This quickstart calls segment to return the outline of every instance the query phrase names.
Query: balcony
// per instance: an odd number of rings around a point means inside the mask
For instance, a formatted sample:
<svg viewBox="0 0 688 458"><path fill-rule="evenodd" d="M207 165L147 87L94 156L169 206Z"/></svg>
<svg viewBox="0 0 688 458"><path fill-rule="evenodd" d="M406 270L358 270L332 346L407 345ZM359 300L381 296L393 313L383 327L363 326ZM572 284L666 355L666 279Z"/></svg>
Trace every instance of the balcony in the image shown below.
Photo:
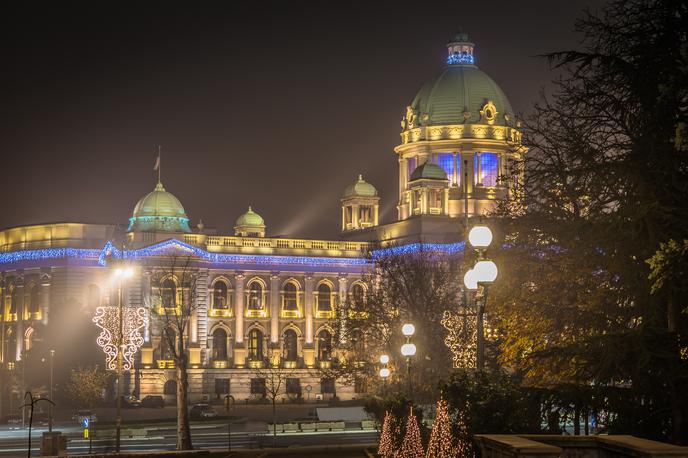
<svg viewBox="0 0 688 458"><path fill-rule="evenodd" d="M284 360L283 358L282 363L282 367L286 369L293 369L297 368L298 364L298 361L296 360Z"/></svg>
<svg viewBox="0 0 688 458"><path fill-rule="evenodd" d="M332 361L330 360L320 360L318 364L321 369L328 369L332 368Z"/></svg>
<svg viewBox="0 0 688 458"><path fill-rule="evenodd" d="M227 360L213 360L212 363L212 368L217 369L225 369L229 367L229 364Z"/></svg>
<svg viewBox="0 0 688 458"><path fill-rule="evenodd" d="M174 360L157 360L157 365L158 369L174 369L175 365Z"/></svg>
<svg viewBox="0 0 688 458"><path fill-rule="evenodd" d="M281 318L301 318L302 314L300 310L281 310Z"/></svg>
<svg viewBox="0 0 688 458"><path fill-rule="evenodd" d="M249 318L265 318L268 316L267 311L265 308L259 309L249 309L247 308L245 312L245 316Z"/></svg>
<svg viewBox="0 0 688 458"><path fill-rule="evenodd" d="M316 310L315 317L317 319L333 319L335 316L335 311L333 310Z"/></svg>
<svg viewBox="0 0 688 458"><path fill-rule="evenodd" d="M264 361L262 360L248 360L247 364L249 368L254 369L259 369L264 367Z"/></svg>
<svg viewBox="0 0 688 458"><path fill-rule="evenodd" d="M227 308L223 309L220 309L212 308L208 310L208 316L217 318L218 317L222 317L226 318L231 317L233 316L233 312L232 309Z"/></svg>

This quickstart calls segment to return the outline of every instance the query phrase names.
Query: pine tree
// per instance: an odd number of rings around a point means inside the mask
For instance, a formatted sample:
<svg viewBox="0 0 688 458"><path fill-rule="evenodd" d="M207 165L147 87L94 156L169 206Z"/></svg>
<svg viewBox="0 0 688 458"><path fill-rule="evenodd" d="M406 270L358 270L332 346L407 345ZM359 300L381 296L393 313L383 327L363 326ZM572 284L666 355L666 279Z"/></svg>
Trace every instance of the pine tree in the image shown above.
<svg viewBox="0 0 688 458"><path fill-rule="evenodd" d="M397 456L400 458L423 458L425 455L421 440L420 430L411 406L406 427L406 433L403 440L401 450Z"/></svg>
<svg viewBox="0 0 688 458"><path fill-rule="evenodd" d="M437 403L437 410L427 451L427 458L452 458L457 456L457 452L455 445L455 439L453 434L449 417L447 402L443 399L439 399ZM463 457L465 455L458 455Z"/></svg>
<svg viewBox="0 0 688 458"><path fill-rule="evenodd" d="M470 434L468 430L468 426L465 419L465 414L468 410L468 405L464 409L459 411L456 422L457 438L457 444L454 450L456 454L454 456L465 458L473 457L475 456Z"/></svg>
<svg viewBox="0 0 688 458"><path fill-rule="evenodd" d="M392 432L394 422L395 424L395 419L393 415L390 411L386 411L384 417L380 439L378 449L378 455L384 458L393 457L395 451L394 442L394 438Z"/></svg>

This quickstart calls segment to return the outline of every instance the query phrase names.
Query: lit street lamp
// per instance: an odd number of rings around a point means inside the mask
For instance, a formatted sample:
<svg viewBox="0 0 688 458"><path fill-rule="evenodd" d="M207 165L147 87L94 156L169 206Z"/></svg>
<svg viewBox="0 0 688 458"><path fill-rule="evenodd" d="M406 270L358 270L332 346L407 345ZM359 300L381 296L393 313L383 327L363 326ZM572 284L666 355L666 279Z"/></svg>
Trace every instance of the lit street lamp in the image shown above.
<svg viewBox="0 0 688 458"><path fill-rule="evenodd" d="M389 362L389 356L385 354L380 356L379 360L382 365L379 371L379 375L382 379L383 385L382 390L382 394L384 398L386 389L386 379L391 375L390 369L386 366Z"/></svg>
<svg viewBox="0 0 688 458"><path fill-rule="evenodd" d="M410 358L416 354L416 345L410 342L411 337L415 332L415 325L408 323L402 326L402 334L406 337L406 341L401 347L401 353L406 359L407 373L409 397L411 393L411 362Z"/></svg>
<svg viewBox="0 0 688 458"><path fill-rule="evenodd" d="M485 305L487 298L488 287L495 281L498 275L498 270L496 264L492 261L486 258L485 254L492 241L493 237L491 230L487 226L478 224L469 231L468 239L471 245L476 251L478 256L478 260L472 269L466 272L464 276L464 284L467 290L472 291L476 291L477 309L477 346L476 365L478 370L484 369L484 348L485 344L484 327L484 319ZM481 291L477 291L479 286L482 286Z"/></svg>
<svg viewBox="0 0 688 458"><path fill-rule="evenodd" d="M50 366L50 390L49 399L54 402L53 395L53 388L54 368L53 361L55 350L51 348L50 353L50 358L49 362ZM49 432L52 432L53 426L53 405L51 402L49 405Z"/></svg>
<svg viewBox="0 0 688 458"><path fill-rule="evenodd" d="M118 331L117 346L119 350L117 356L117 395L116 432L116 452L119 453L120 449L121 427L122 420L121 415L122 381L122 361L124 349L123 326L123 304L124 300L123 293L123 280L133 277L133 268L126 266L116 268L114 272L115 277L119 280L118 295Z"/></svg>

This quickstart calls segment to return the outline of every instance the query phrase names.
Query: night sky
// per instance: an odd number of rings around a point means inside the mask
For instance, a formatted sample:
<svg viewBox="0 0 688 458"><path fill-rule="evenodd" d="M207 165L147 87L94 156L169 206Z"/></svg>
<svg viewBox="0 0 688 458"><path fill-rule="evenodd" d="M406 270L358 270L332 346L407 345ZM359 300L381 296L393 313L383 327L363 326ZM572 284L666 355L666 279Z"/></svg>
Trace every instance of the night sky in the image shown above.
<svg viewBox="0 0 688 458"><path fill-rule="evenodd" d="M338 237L341 213L339 199L345 187L360 173L380 190L383 222L396 218L398 171L394 147L399 143L400 119L419 87L441 69L446 55L445 43L462 27L476 44L476 63L502 87L517 112L527 113L541 90L553 77L541 53L576 46L579 39L572 28L583 7L598 8L603 1L507 1L387 2L370 0L339 2L188 2L182 7L163 2L77 4L33 2L17 10L0 11L2 65L0 69L0 147L2 162L0 227L63 221L126 224L138 199L155 187L153 167L157 145L162 145L162 182L183 204L194 228L200 217L207 226L232 235L234 222L249 204L266 219L268 235L326 238Z"/></svg>

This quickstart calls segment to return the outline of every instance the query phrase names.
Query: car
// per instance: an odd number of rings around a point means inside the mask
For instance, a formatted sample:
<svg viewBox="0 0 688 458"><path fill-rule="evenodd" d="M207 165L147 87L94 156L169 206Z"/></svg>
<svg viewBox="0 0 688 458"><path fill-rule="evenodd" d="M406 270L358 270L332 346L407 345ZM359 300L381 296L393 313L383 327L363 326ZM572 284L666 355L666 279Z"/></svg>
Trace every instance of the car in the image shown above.
<svg viewBox="0 0 688 458"><path fill-rule="evenodd" d="M72 421L78 424L84 424L87 419L90 423L97 422L97 415L90 410L82 409L84 410L78 410L72 417Z"/></svg>
<svg viewBox="0 0 688 458"><path fill-rule="evenodd" d="M163 397L158 395L149 395L144 397L141 403L141 407L152 408L163 408L165 404Z"/></svg>
<svg viewBox="0 0 688 458"><path fill-rule="evenodd" d="M189 414L191 419L196 420L203 420L217 417L217 412L208 404L196 404L191 407Z"/></svg>
<svg viewBox="0 0 688 458"><path fill-rule="evenodd" d="M131 396L122 396L122 400L121 404L123 408L140 408L142 405L141 401L136 398L137 397Z"/></svg>
<svg viewBox="0 0 688 458"><path fill-rule="evenodd" d="M32 425L35 427L48 427L49 425L49 418L47 415L40 413L42 414L34 414L33 420L32 421Z"/></svg>
<svg viewBox="0 0 688 458"><path fill-rule="evenodd" d="M22 424L22 420L21 416L17 415L8 415L5 419L5 423L12 429L20 428Z"/></svg>

